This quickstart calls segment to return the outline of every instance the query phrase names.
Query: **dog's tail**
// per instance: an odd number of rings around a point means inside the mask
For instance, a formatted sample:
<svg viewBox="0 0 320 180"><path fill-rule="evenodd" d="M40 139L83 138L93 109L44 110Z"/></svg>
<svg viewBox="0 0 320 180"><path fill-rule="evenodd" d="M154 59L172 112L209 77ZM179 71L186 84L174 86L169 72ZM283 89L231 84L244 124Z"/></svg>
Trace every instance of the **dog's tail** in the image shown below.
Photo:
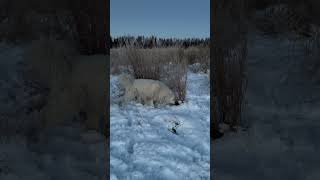
<svg viewBox="0 0 320 180"><path fill-rule="evenodd" d="M124 73L125 74L121 74L119 78L119 82L122 87L123 88L127 89L127 88L131 87L134 81L134 77L132 75Z"/></svg>

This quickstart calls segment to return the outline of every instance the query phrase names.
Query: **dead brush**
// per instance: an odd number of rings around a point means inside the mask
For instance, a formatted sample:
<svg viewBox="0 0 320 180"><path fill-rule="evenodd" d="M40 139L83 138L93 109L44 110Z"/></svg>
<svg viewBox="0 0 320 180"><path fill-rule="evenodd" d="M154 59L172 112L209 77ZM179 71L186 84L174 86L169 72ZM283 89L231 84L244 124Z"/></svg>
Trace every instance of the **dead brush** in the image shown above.
<svg viewBox="0 0 320 180"><path fill-rule="evenodd" d="M185 57L184 52L182 48L174 48L174 51L173 51L167 55L167 61L166 65L167 69L162 72L166 73L164 75L166 78L166 83L174 92L176 96L178 101L184 101L186 96L187 80L187 73L188 63L186 58Z"/></svg>
<svg viewBox="0 0 320 180"><path fill-rule="evenodd" d="M205 46L203 47L199 47L200 62L202 65L202 71L206 72L209 68L210 70L210 48L209 46Z"/></svg>
<svg viewBox="0 0 320 180"><path fill-rule="evenodd" d="M214 62L214 79L216 92L216 96L217 100L215 101L220 108L219 110L221 121L229 125L233 128L240 125L241 119L241 114L244 103L246 88L247 84L246 69L246 59L247 51L246 42L243 42L233 49L230 49L223 52L216 50L215 53L219 53L222 55L215 55L215 57L219 57Z"/></svg>
<svg viewBox="0 0 320 180"><path fill-rule="evenodd" d="M190 69L193 71L197 73L198 72L206 72L206 70L210 68L210 48L206 46L199 46L197 47L190 47L184 50L185 57L187 62L189 65L193 65L198 64L197 68Z"/></svg>
<svg viewBox="0 0 320 180"><path fill-rule="evenodd" d="M130 72L129 64L127 55L126 54L126 49L124 48L119 48L115 49L110 49L110 74L119 74L123 72L123 71Z"/></svg>
<svg viewBox="0 0 320 180"><path fill-rule="evenodd" d="M225 112L226 117L224 119L225 122L229 124L233 127L240 125L241 119L241 114L245 96L246 86L247 86L246 67L247 66L246 59L247 51L246 42L242 42L234 49L229 50L225 64L226 82L226 86L227 90L222 99L222 111ZM227 114L228 111L231 114Z"/></svg>
<svg viewBox="0 0 320 180"><path fill-rule="evenodd" d="M130 45L126 47L126 53L129 65L132 67L134 76L137 79L148 79L159 80L161 76L160 74L161 70L161 63L159 60L159 56L156 52L149 49L140 49L131 45Z"/></svg>
<svg viewBox="0 0 320 180"><path fill-rule="evenodd" d="M188 64L194 64L198 62L199 49L195 47L190 47L186 49L185 50L185 54Z"/></svg>
<svg viewBox="0 0 320 180"><path fill-rule="evenodd" d="M312 80L315 81L319 81L320 79L319 74L320 76L320 30L319 26L314 26L312 36L308 39L307 40L305 44L304 42L304 50L305 60L302 65L301 67L303 67L304 75L305 73L309 79L310 76Z"/></svg>
<svg viewBox="0 0 320 180"><path fill-rule="evenodd" d="M218 130L217 124L222 122L228 124L234 130L238 130L235 128L241 124L241 117L245 96L247 84L246 68L247 64L247 26L245 14L246 4L242 1L224 1L222 2L215 2L214 7L214 18L213 31L215 35L215 38L213 42L213 65L213 71L211 74L212 78L210 78L213 82L213 95L212 99L215 110L213 125L211 129L214 135Z"/></svg>

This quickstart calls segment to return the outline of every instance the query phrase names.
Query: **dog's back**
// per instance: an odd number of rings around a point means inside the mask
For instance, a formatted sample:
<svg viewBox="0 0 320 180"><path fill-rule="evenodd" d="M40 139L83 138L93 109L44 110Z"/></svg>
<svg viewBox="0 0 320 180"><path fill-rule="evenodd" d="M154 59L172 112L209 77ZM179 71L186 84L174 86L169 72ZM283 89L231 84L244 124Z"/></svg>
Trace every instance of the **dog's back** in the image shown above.
<svg viewBox="0 0 320 180"><path fill-rule="evenodd" d="M128 74L124 74L120 75L119 80L120 86L125 89L125 93L123 101L126 102L135 99L145 104L153 105L155 102L161 104L175 104L175 96L171 89L162 82L157 80L147 79L134 79L134 77Z"/></svg>
<svg viewBox="0 0 320 180"><path fill-rule="evenodd" d="M142 96L142 98L146 98L151 99L151 100L161 104L174 104L175 102L175 98L174 94L170 88L160 81L148 79L136 79L133 84L133 87L138 90L139 96Z"/></svg>

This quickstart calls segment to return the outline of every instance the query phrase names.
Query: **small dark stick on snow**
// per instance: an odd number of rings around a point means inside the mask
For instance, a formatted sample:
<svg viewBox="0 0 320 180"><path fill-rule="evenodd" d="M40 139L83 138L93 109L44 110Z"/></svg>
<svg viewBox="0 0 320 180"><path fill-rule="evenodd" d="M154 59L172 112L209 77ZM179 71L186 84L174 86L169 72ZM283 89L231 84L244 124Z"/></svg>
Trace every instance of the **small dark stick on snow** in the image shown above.
<svg viewBox="0 0 320 180"><path fill-rule="evenodd" d="M175 128L173 126L172 129L171 129L174 134L178 135L178 134Z"/></svg>

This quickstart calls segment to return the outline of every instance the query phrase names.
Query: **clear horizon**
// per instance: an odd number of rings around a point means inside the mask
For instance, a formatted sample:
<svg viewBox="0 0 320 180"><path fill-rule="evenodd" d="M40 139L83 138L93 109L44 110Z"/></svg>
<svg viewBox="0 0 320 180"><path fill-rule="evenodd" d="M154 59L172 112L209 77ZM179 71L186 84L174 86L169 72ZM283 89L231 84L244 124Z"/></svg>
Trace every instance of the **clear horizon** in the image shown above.
<svg viewBox="0 0 320 180"><path fill-rule="evenodd" d="M158 38L176 38L180 39L189 38L210 38L210 0L190 1L192 0L176 0L172 1L166 0L158 1L160 0L139 0L135 1L129 0L110 0L110 31L111 37L128 36L126 35L135 36L140 36L138 35L149 37L153 35Z"/></svg>

